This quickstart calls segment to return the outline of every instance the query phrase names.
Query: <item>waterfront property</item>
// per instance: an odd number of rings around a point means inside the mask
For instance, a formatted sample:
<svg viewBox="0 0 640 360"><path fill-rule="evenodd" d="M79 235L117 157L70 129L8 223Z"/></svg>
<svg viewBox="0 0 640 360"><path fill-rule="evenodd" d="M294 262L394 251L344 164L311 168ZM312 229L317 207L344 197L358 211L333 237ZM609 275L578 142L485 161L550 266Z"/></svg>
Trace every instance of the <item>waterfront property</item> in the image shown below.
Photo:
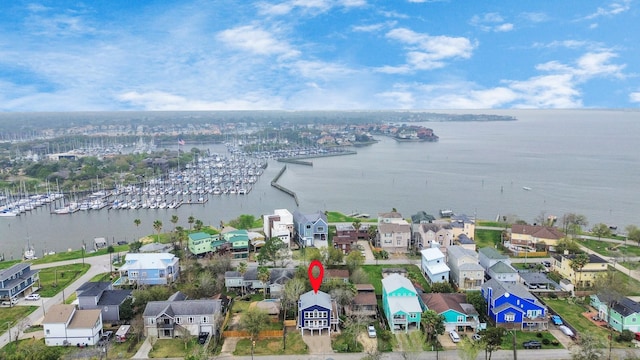
<svg viewBox="0 0 640 360"><path fill-rule="evenodd" d="M619 332L626 330L636 333L640 332L640 303L626 297L615 298L613 294L598 293L590 296L590 305L598 311L598 317L606 322L614 329ZM611 306L611 310L609 312L609 306Z"/></svg>
<svg viewBox="0 0 640 360"><path fill-rule="evenodd" d="M578 255L574 254L553 254L553 269L559 273L562 276L572 281L577 288L582 288L591 287L594 283L597 277L603 275L608 269L608 264L606 260L594 254L588 254L589 260L583 268L574 270L571 266L573 259Z"/></svg>
<svg viewBox="0 0 640 360"><path fill-rule="evenodd" d="M186 335L197 336L202 333L206 333L213 336L218 333L219 319L223 318L223 309L221 300L180 300L152 301L148 302L143 313L145 336L150 336L158 338L172 338Z"/></svg>
<svg viewBox="0 0 640 360"><path fill-rule="evenodd" d="M119 268L120 278L115 281L114 285L166 285L172 283L178 279L180 271L179 262L179 258L170 253L129 253L125 255L125 264Z"/></svg>
<svg viewBox="0 0 640 360"><path fill-rule="evenodd" d="M407 221L403 219L401 214L396 212L392 212L388 213L382 213L378 215L378 224L376 236L376 246L389 252L404 253L408 252L409 246L411 239L411 226Z"/></svg>
<svg viewBox="0 0 640 360"><path fill-rule="evenodd" d="M467 331L476 332L482 328L479 319L479 314L472 304L466 303L466 295L459 293L425 293L420 296L422 302L427 309L432 310L444 317L445 333L454 330L462 332Z"/></svg>
<svg viewBox="0 0 640 360"><path fill-rule="evenodd" d="M548 330L548 321L546 317L547 310L545 306L521 284L504 283L495 279L491 279L482 285L481 291L484 298L487 303L487 315L493 321L496 326L512 329L535 331Z"/></svg>
<svg viewBox="0 0 640 360"><path fill-rule="evenodd" d="M45 344L48 346L67 346L96 345L101 337L103 325L101 311L97 309L87 310L78 310L75 305L67 304L54 304L46 313L42 322Z"/></svg>
<svg viewBox="0 0 640 360"><path fill-rule="evenodd" d="M321 247L328 247L328 224L326 215L321 211L309 214L304 214L297 210L293 213L294 228L296 240L300 246L307 247L312 246L320 248Z"/></svg>
<svg viewBox="0 0 640 360"><path fill-rule="evenodd" d="M127 299L131 297L132 290L114 290L110 282L86 282L76 290L79 310L93 309L97 309L101 310L103 321L116 322L120 321L120 308Z"/></svg>
<svg viewBox="0 0 640 360"><path fill-rule="evenodd" d="M312 336L316 330L321 335L324 329L330 334L332 329L336 331L339 321L337 310L337 303L327 293L320 291L316 292L310 291L300 295L298 306L298 312L297 327L304 337L305 330L309 330Z"/></svg>
<svg viewBox="0 0 640 360"><path fill-rule="evenodd" d="M439 247L441 252L446 253L446 247L453 245L454 239L454 234L453 229L449 223L444 223L438 222L436 223L428 223L412 224L412 241L418 249L434 247L435 246Z"/></svg>
<svg viewBox="0 0 640 360"><path fill-rule="evenodd" d="M528 252L540 250L546 251L555 247L560 239L564 238L565 235L561 231L554 227L546 226L533 225L513 224L511 230L511 236L509 242L505 245L514 251L523 251Z"/></svg>
<svg viewBox="0 0 640 360"><path fill-rule="evenodd" d="M267 239L274 237L280 238L287 247L291 247L291 241L294 231L294 226L293 215L286 209L276 209L273 214L268 214L263 216L263 231Z"/></svg>
<svg viewBox="0 0 640 360"><path fill-rule="evenodd" d="M382 279L382 288L383 286L382 296L384 312L391 330L394 333L399 330L403 330L407 333L410 326L414 326L419 330L422 310L416 289L408 278L398 274L392 274Z"/></svg>
<svg viewBox="0 0 640 360"><path fill-rule="evenodd" d="M239 259L248 258L249 254L249 242L250 244L249 234L247 230L236 230L232 228L226 227L222 232L221 236L226 242L230 244L229 248L230 248L233 259Z"/></svg>
<svg viewBox="0 0 640 360"><path fill-rule="evenodd" d="M359 239L366 239L368 234L368 230L369 226L361 224L357 230L352 224L337 224L336 227L336 233L332 239L334 248L340 249L345 255L354 248L356 244Z"/></svg>
<svg viewBox="0 0 640 360"><path fill-rule="evenodd" d="M22 263L18 263L6 269L0 270L0 298L4 300L8 300L12 298L16 298L23 295L29 295L32 291L33 287L39 279L39 270L31 270L31 263L24 262Z"/></svg>

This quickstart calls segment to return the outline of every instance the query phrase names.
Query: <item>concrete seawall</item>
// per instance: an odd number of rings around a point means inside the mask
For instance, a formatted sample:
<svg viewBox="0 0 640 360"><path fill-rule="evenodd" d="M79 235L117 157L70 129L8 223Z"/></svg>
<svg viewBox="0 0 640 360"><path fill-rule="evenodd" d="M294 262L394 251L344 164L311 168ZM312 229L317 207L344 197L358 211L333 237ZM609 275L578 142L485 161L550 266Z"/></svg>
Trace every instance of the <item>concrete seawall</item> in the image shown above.
<svg viewBox="0 0 640 360"><path fill-rule="evenodd" d="M277 182L282 175L283 175L287 168L286 164L278 173L273 179L271 182L271 186L277 188L277 189L290 195L294 198L296 205L299 206L299 203L297 195L294 191L288 189L278 184Z"/></svg>

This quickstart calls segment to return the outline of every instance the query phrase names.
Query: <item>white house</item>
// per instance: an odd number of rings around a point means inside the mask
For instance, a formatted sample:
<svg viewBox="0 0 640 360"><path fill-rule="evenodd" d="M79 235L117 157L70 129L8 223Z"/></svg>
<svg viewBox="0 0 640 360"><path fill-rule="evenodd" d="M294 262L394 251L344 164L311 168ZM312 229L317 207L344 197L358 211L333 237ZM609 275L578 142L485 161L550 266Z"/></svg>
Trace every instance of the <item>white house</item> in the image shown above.
<svg viewBox="0 0 640 360"><path fill-rule="evenodd" d="M59 346L68 345L72 346L81 345L96 345L100 339L103 325L101 311L100 309L82 310L78 310L75 305L65 304L54 304L46 313L42 323L46 346Z"/></svg>
<svg viewBox="0 0 640 360"><path fill-rule="evenodd" d="M263 229L266 239L269 239L273 237L279 237L289 248L291 243L291 239L294 229L293 215L286 209L276 209L273 214L268 214L263 216Z"/></svg>
<svg viewBox="0 0 640 360"><path fill-rule="evenodd" d="M447 266L445 256L438 247L432 247L421 251L421 268L428 281L432 284L438 282L449 282L449 276L450 268Z"/></svg>
<svg viewBox="0 0 640 360"><path fill-rule="evenodd" d="M125 263L120 267L119 271L121 276L113 285L130 285L134 284L159 285L166 285L174 282L179 276L179 258L170 253L129 253L125 255Z"/></svg>
<svg viewBox="0 0 640 360"><path fill-rule="evenodd" d="M479 290L484 282L484 268L478 263L478 254L474 251L469 250L457 245L448 247L447 252L447 263L450 269L450 277L452 282L457 286L458 290Z"/></svg>

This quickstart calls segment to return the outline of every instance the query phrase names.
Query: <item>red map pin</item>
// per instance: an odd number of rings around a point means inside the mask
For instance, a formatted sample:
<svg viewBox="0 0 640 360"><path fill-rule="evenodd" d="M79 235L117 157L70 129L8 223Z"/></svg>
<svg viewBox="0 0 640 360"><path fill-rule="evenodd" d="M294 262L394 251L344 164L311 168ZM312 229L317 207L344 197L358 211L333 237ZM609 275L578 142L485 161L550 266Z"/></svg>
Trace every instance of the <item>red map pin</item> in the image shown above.
<svg viewBox="0 0 640 360"><path fill-rule="evenodd" d="M313 260L310 264L308 270L309 280L315 293L317 293L322 283L323 276L324 274L324 270L323 266L321 262L317 260ZM318 277L313 278L313 270L316 266L319 270L319 274Z"/></svg>

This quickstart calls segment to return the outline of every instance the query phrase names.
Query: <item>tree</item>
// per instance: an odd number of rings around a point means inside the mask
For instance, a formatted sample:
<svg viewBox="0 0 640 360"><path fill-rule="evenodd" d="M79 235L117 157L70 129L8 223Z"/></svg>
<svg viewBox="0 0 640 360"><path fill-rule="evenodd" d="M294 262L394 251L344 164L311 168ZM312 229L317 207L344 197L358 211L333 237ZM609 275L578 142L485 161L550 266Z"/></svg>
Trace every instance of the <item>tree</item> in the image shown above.
<svg viewBox="0 0 640 360"><path fill-rule="evenodd" d="M233 220L229 221L230 226L231 226L237 229L246 229L246 230L250 229L255 226L254 225L255 221L255 217L252 215L245 214L241 215L237 218Z"/></svg>
<svg viewBox="0 0 640 360"><path fill-rule="evenodd" d="M202 229L204 225L202 220L199 219L195 220L194 229L194 230L198 231L202 230Z"/></svg>
<svg viewBox="0 0 640 360"><path fill-rule="evenodd" d="M482 322L486 322L487 318L488 307L486 301L483 297L481 291L466 291L466 302L473 305L477 312L479 313L480 319Z"/></svg>
<svg viewBox="0 0 640 360"><path fill-rule="evenodd" d="M433 310L427 310L422 313L421 318L421 324L426 335L427 341L431 342L439 335L444 334L445 328L444 323L445 319L443 315L439 314Z"/></svg>
<svg viewBox="0 0 640 360"><path fill-rule="evenodd" d="M364 258L360 252L361 251L355 250L353 250L349 252L345 258L345 261L346 265L350 272L352 272L364 264Z"/></svg>
<svg viewBox="0 0 640 360"><path fill-rule="evenodd" d="M575 255L573 259L571 260L570 265L571 268L574 272L574 279L576 282L576 287L578 287L581 281L581 275L582 275L581 271L586 265L589 261L589 257L588 255L584 253L580 253L580 254ZM578 275L580 275L580 278L578 278Z"/></svg>
<svg viewBox="0 0 640 360"><path fill-rule="evenodd" d="M240 327L245 331L249 332L251 340L252 341L256 340L260 332L266 328L270 322L269 314L265 311L254 307L243 313L240 319Z"/></svg>
<svg viewBox="0 0 640 360"><path fill-rule="evenodd" d="M431 285L431 292L434 293L451 293L453 292L453 288L449 282L443 282L436 282Z"/></svg>
<svg viewBox="0 0 640 360"><path fill-rule="evenodd" d="M598 240L601 240L602 237L606 238L611 236L611 230L608 225L607 225L603 223L598 223L593 226L592 231L591 231L593 235L598 237Z"/></svg>
<svg viewBox="0 0 640 360"><path fill-rule="evenodd" d="M341 264L343 261L344 256L343 252L339 249L331 247L325 247L327 248L322 248L321 252L323 259L323 263L327 266L331 266Z"/></svg>
<svg viewBox="0 0 640 360"><path fill-rule="evenodd" d="M600 359L604 357L604 353L602 349L604 344L602 342L601 338L589 332L584 332L586 333L582 333L578 341L578 346L573 347L572 360L596 360Z"/></svg>
<svg viewBox="0 0 640 360"><path fill-rule="evenodd" d="M195 217L194 216L190 216L188 217L189 231L193 230L192 229L192 225L193 225L195 221Z"/></svg>
<svg viewBox="0 0 640 360"><path fill-rule="evenodd" d="M268 262L272 262L274 267L276 267L277 262L283 257L287 255L282 251L286 249L286 244L278 237L271 237L265 241L265 244L261 247L257 256L258 264L263 265Z"/></svg>
<svg viewBox="0 0 640 360"><path fill-rule="evenodd" d="M351 271L350 280L353 284L363 284L370 283L369 277L366 273L362 268L356 268L352 273Z"/></svg>
<svg viewBox="0 0 640 360"><path fill-rule="evenodd" d="M630 225L626 227L627 235L627 239L631 241L634 241L640 244L640 228L639 228L635 225Z"/></svg>
<svg viewBox="0 0 640 360"><path fill-rule="evenodd" d="M266 299L266 290L268 286L268 282L270 277L270 273L268 268L261 266L258 267L257 275L258 279L263 283L263 299Z"/></svg>
<svg viewBox="0 0 640 360"><path fill-rule="evenodd" d="M458 354L461 359L466 360L476 360L480 351L484 345L483 340L477 341L472 340L468 337L464 336L461 340L457 345Z"/></svg>
<svg viewBox="0 0 640 360"><path fill-rule="evenodd" d="M179 242L179 247L182 251L184 238L185 237L184 230L185 229L181 226L176 226L175 228L178 244Z"/></svg>
<svg viewBox="0 0 640 360"><path fill-rule="evenodd" d="M572 238L566 237L559 239L556 246L555 247L557 253L561 254L565 252L566 251L569 253L579 253L580 251L580 247L578 243Z"/></svg>
<svg viewBox="0 0 640 360"><path fill-rule="evenodd" d="M606 303L607 309L611 309L620 301L621 301L628 292L628 284L617 276L618 272L614 269L609 268L609 270L603 275L596 278L594 286L595 289L600 301ZM613 341L613 327L609 327L610 334L609 335L609 360L611 357L611 353ZM607 324L612 322L611 316L613 311L607 311L607 317L608 315Z"/></svg>
<svg viewBox="0 0 640 360"><path fill-rule="evenodd" d="M310 261L317 260L321 262L323 262L324 259L319 249L317 248L306 248L305 251L305 256L306 260L310 262Z"/></svg>
<svg viewBox="0 0 640 360"><path fill-rule="evenodd" d="M139 218L135 218L137 219L133 219L135 220L133 221L137 229L138 229L141 223L141 220Z"/></svg>
<svg viewBox="0 0 640 360"><path fill-rule="evenodd" d="M303 294L306 290L306 284L302 279L298 278L294 278L286 282L282 294L282 299L283 303L286 307L290 306L294 307L294 312L297 312L297 302L301 294ZM285 321L286 319L286 309L285 311Z"/></svg>
<svg viewBox="0 0 640 360"><path fill-rule="evenodd" d="M583 215L572 213L564 214L562 218L563 230L565 234L570 234L574 237L581 232L583 227L587 227L588 223L585 216Z"/></svg>
<svg viewBox="0 0 640 360"><path fill-rule="evenodd" d="M156 220L153 222L153 226L154 230L157 232L157 242L159 242L159 239L160 233L162 229L163 224L162 223L160 220Z"/></svg>
<svg viewBox="0 0 640 360"><path fill-rule="evenodd" d="M337 305L339 306L338 311L338 315L341 315L344 311L344 307L350 304L353 300L357 292L353 284L342 284L342 286L337 287L333 289L330 293L332 298L336 300Z"/></svg>
<svg viewBox="0 0 640 360"><path fill-rule="evenodd" d="M483 342L485 351L485 355L488 354L488 360L490 360L493 352L499 349L506 331L504 328L498 327L490 327L478 333L483 336Z"/></svg>
<svg viewBox="0 0 640 360"><path fill-rule="evenodd" d="M352 224L353 228L354 227L356 234L356 239L358 238L357 234L359 233L359 229L361 228L361 221L360 219L356 219Z"/></svg>
<svg viewBox="0 0 640 360"><path fill-rule="evenodd" d="M248 269L247 263L243 261L238 264L237 271L241 274L243 278L246 273ZM244 296L244 281L242 282L241 291L241 296Z"/></svg>

